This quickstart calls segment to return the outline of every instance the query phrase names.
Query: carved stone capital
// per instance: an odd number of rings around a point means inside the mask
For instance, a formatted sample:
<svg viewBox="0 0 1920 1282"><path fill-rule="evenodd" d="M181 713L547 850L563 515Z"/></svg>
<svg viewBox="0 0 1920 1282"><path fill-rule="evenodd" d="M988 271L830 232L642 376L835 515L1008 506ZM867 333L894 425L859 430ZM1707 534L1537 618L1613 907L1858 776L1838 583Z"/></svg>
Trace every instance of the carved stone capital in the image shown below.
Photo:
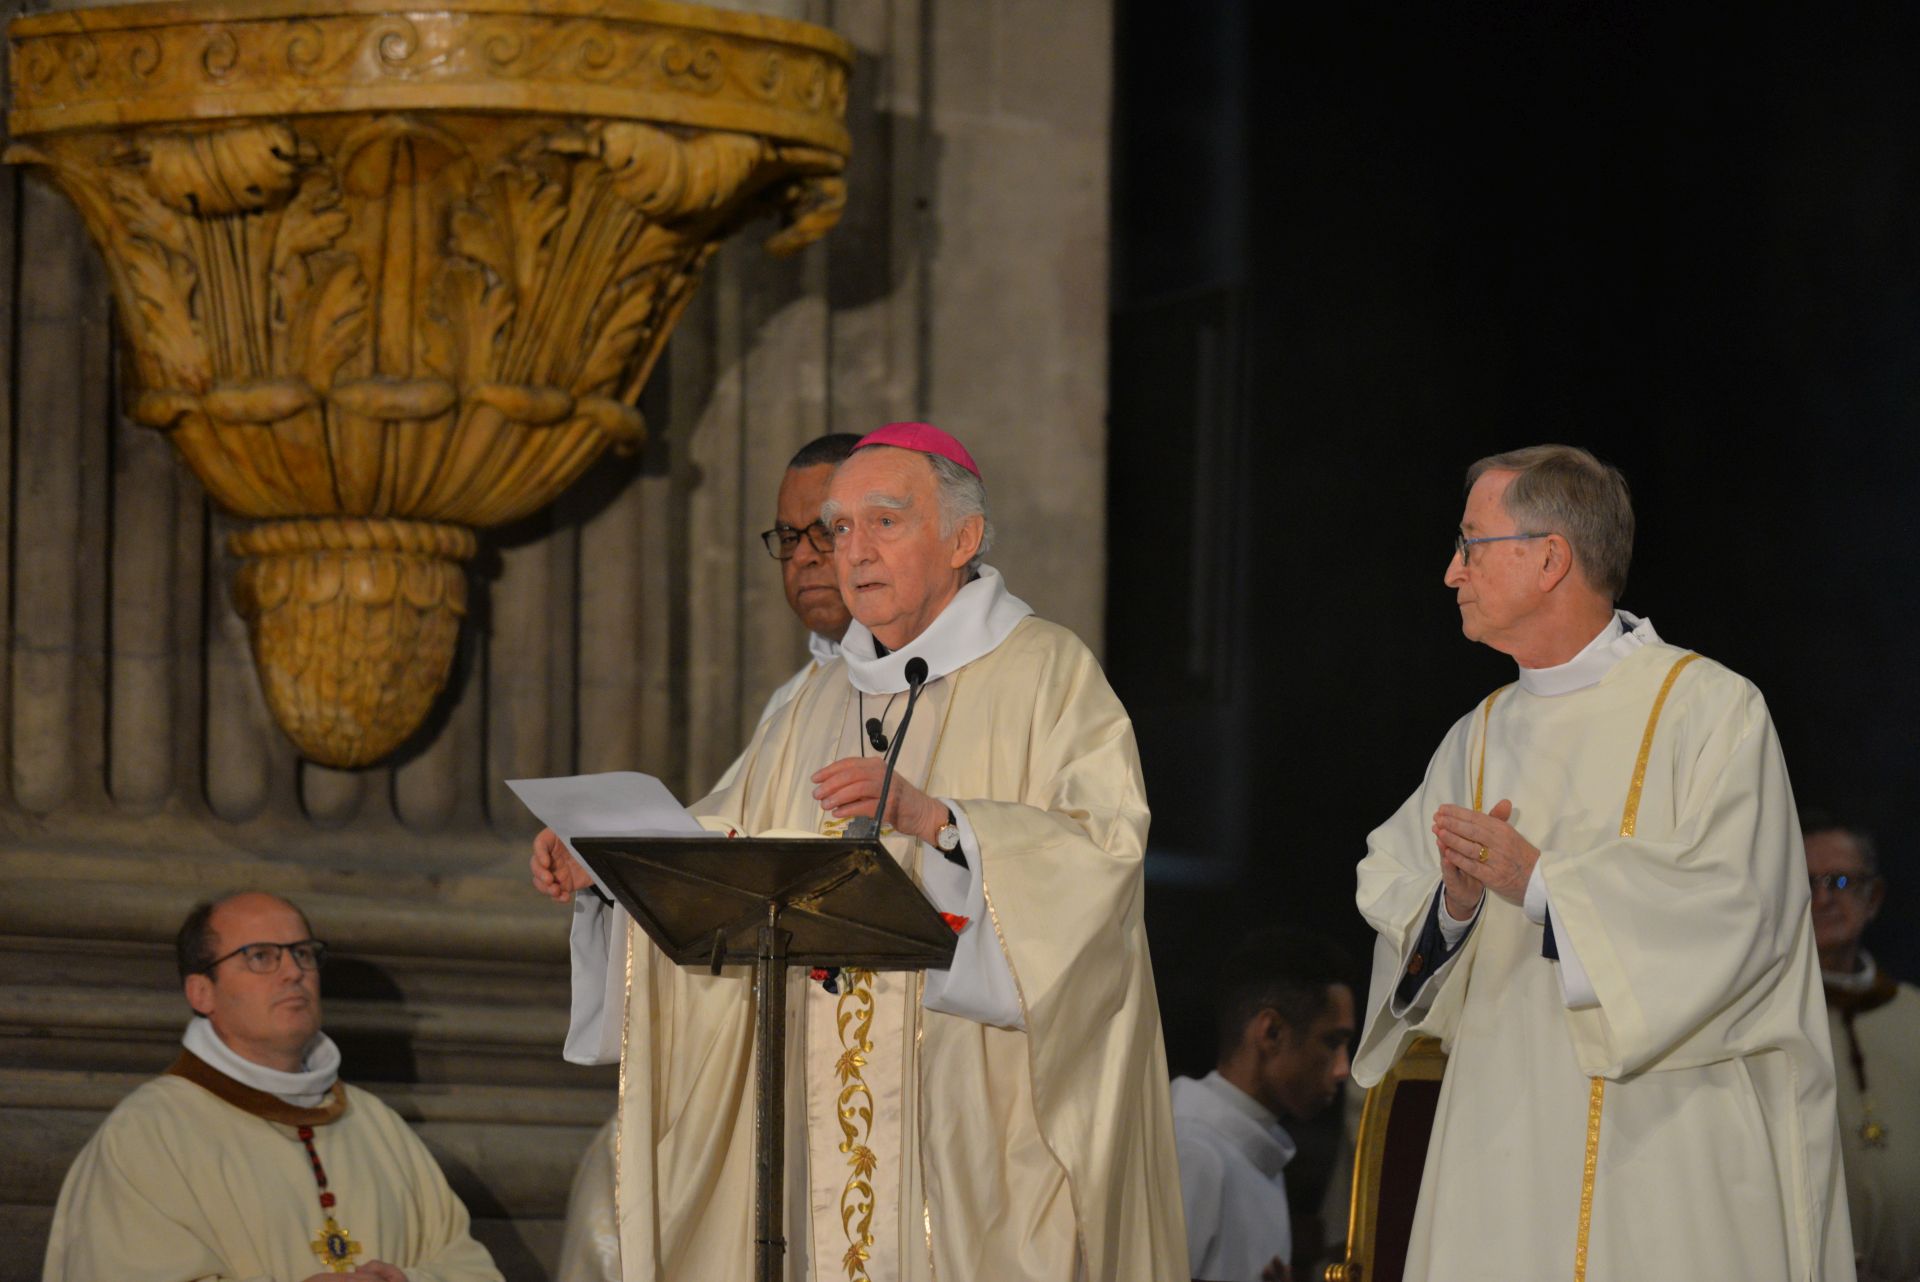
<svg viewBox="0 0 1920 1282"><path fill-rule="evenodd" d="M719 240L762 211L785 216L769 248L790 253L826 233L844 205L846 44L807 25L660 3L444 3L399 14L356 0L324 6L268 0L78 10L17 19L11 27L13 161L33 164L75 203L105 258L137 372L131 416L168 434L214 499L233 512L306 532L298 555L242 537L239 592L272 708L306 755L330 765L363 765L386 756L420 723L445 679L464 590L420 567L464 560L441 541L400 548L351 533L508 523L550 502L609 446L638 449L646 434L634 402ZM383 581L414 589L342 595L327 585ZM393 681L420 685L396 700Z"/></svg>

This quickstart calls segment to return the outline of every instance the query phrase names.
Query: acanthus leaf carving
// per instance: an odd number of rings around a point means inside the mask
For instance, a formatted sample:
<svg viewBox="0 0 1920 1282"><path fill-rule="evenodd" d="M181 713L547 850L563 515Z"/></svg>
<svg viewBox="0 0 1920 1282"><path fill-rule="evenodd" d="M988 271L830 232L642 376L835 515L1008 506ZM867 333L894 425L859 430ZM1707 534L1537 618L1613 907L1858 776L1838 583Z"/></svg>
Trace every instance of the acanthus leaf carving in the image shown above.
<svg viewBox="0 0 1920 1282"><path fill-rule="evenodd" d="M165 390L205 392L213 382L213 360L193 318L193 296L200 282L184 219L153 196L143 180L127 168L106 174L107 200L89 224L97 242L109 227L123 231L123 252L108 261L118 264L115 281L122 305L139 317L147 340L134 346L149 385ZM70 199L77 188L92 184L67 184ZM88 205L76 199L86 214Z"/></svg>
<svg viewBox="0 0 1920 1282"><path fill-rule="evenodd" d="M148 184L167 205L184 214L213 217L259 211L278 205L292 191L297 164L296 145L292 130L283 124L260 124L205 132L169 132L152 135L146 143Z"/></svg>
<svg viewBox="0 0 1920 1282"><path fill-rule="evenodd" d="M342 368L366 343L368 290L357 261L351 254L333 250L350 223L337 186L329 177L315 171L301 184L276 229L270 260L272 287L270 299L271 359L275 373L300 376L318 392L329 388Z"/></svg>
<svg viewBox="0 0 1920 1282"><path fill-rule="evenodd" d="M623 198L644 215L667 222L720 210L734 200L758 170L773 156L773 147L763 138L735 133L703 133L687 139L653 126L632 122L609 122L596 132L597 149Z"/></svg>
<svg viewBox="0 0 1920 1282"><path fill-rule="evenodd" d="M162 8L94 10L77 45L60 19L16 21L12 158L40 165L79 208L107 262L135 361L130 414L168 435L217 503L263 524L234 537L243 563L235 587L270 707L304 754L329 765L363 765L389 754L420 722L448 674L474 543L468 526L514 521L548 503L608 448L637 449L646 431L635 401L722 236L770 208L788 216L777 244L795 247L822 234L844 198L844 79L851 52L828 33L769 19L750 32L705 28L698 11L671 6L619 15L455 10L287 13L271 0L223 0L216 14Z"/></svg>

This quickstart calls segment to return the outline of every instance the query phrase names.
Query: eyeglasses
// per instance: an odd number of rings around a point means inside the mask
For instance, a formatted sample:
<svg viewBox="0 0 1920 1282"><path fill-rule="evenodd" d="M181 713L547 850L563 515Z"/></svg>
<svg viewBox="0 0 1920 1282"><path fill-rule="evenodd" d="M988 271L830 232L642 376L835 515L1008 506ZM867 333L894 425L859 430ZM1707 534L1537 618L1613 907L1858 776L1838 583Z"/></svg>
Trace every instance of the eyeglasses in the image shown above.
<svg viewBox="0 0 1920 1282"><path fill-rule="evenodd" d="M317 971L325 962L328 947L323 941L310 939L291 943L257 942L242 946L214 960L201 968L199 973L207 974L227 960L241 956L250 972L269 975L279 969L283 952L290 952L298 968L304 971Z"/></svg>
<svg viewBox="0 0 1920 1282"><path fill-rule="evenodd" d="M782 524L761 533L760 537L771 556L780 561L788 560L794 555L803 534L814 551L822 555L830 555L833 550L832 534L823 522L816 520L803 530Z"/></svg>
<svg viewBox="0 0 1920 1282"><path fill-rule="evenodd" d="M1469 538L1457 533L1454 542L1455 555L1459 557L1463 566L1470 563L1470 553L1473 546L1499 541L1526 540L1549 537L1551 532L1532 532L1497 536L1488 536Z"/></svg>
<svg viewBox="0 0 1920 1282"><path fill-rule="evenodd" d="M1810 888L1815 893L1823 889L1831 893L1864 893L1877 878L1876 874L1865 873L1855 874L1839 873L1809 874Z"/></svg>

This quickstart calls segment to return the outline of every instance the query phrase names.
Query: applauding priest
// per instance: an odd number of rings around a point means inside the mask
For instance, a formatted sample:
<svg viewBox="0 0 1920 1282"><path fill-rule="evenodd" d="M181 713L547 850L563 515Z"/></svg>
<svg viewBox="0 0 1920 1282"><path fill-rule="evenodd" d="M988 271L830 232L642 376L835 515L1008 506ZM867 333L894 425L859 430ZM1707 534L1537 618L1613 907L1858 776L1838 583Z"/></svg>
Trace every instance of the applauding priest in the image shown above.
<svg viewBox="0 0 1920 1282"><path fill-rule="evenodd" d="M1834 1081L1798 826L1781 751L1760 692L1721 665L1663 642L1648 621L1615 609L1632 553L1633 517L1624 478L1583 450L1545 445L1483 459L1469 470L1465 514L1444 582L1455 590L1465 635L1515 658L1519 680L1484 699L1444 739L1418 791L1370 839L1358 876L1358 905L1377 933L1368 1015L1352 1076L1371 1086L1417 1033L1439 1035L1449 1052L1407 1256L1406 1282L1577 1282L1656 1277L1781 1282L1851 1278L1853 1263L1836 1133Z"/></svg>
<svg viewBox="0 0 1920 1282"><path fill-rule="evenodd" d="M427 1149L396 1114L373 1096L336 1080L341 1053L320 1028L319 968L326 951L297 907L273 895L248 892L200 904L178 933L177 954L186 998L195 1012L174 1066L124 1099L76 1158L59 1196L43 1278L48 1282L179 1282L191 1279L363 1282L501 1282L487 1251L470 1235L468 1214Z"/></svg>
<svg viewBox="0 0 1920 1282"><path fill-rule="evenodd" d="M854 618L841 650L757 731L732 782L689 809L753 835L782 828L837 834L878 802L882 744L899 734L911 661L929 672L888 798L884 844L960 929L953 968L921 974L848 971L804 986L789 1021L787 1243L791 1277L822 1279L1161 1279L1185 1276L1186 1255L1162 1041L1142 917L1142 857L1148 814L1130 722L1088 649L1066 630L1038 619L981 560L990 540L984 488L971 456L952 436L925 424L894 424L870 435L835 474L824 511L838 580ZM753 1263L753 996L747 969L712 975L671 965L613 911L584 897L575 909L576 991L607 985L577 1004L569 1057L623 1061L618 1210L624 1277L629 1280L748 1277ZM543 833L533 857L535 885L562 899L589 883L563 847Z"/></svg>

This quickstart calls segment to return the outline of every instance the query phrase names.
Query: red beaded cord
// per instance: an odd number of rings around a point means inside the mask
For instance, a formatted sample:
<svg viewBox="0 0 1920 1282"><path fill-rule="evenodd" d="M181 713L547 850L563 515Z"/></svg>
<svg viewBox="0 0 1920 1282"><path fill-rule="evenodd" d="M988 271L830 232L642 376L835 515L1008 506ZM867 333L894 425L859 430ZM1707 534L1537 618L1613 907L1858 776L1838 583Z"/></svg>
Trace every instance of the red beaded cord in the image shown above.
<svg viewBox="0 0 1920 1282"><path fill-rule="evenodd" d="M328 1183L323 1166L313 1142L314 1132L312 1127L303 1125L299 1127L297 1132L307 1150L311 1164L319 1189L319 1201L324 1211L330 1211L336 1204L335 1195L328 1190Z"/></svg>

